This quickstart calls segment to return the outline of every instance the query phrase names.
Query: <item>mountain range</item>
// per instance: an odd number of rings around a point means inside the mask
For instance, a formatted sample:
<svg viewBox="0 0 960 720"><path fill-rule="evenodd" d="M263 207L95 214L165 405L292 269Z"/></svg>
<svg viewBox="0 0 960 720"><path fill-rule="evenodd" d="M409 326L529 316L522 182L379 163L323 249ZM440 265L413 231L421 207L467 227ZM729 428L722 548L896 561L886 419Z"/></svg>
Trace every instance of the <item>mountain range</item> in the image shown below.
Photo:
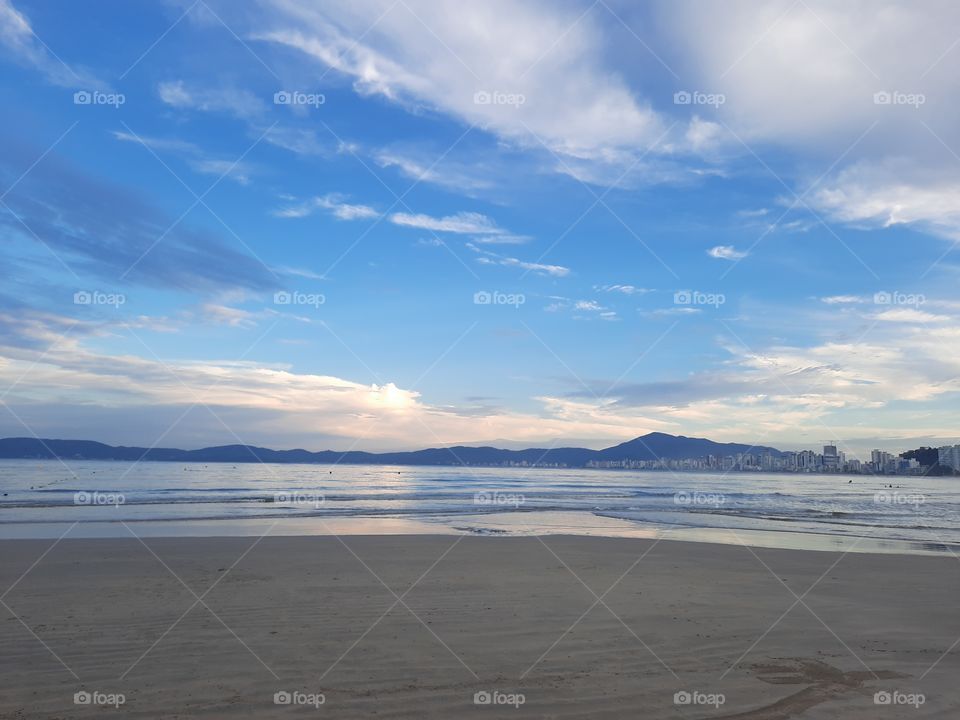
<svg viewBox="0 0 960 720"><path fill-rule="evenodd" d="M422 465L462 465L481 466L523 464L583 467L592 461L679 459L701 458L710 455L726 456L744 453L782 455L776 448L735 443L719 443L703 438L693 438L654 432L617 445L599 450L572 447L511 450L489 447L459 446L423 449L414 451L376 453L360 451L341 452L329 450L314 452L302 449L276 450L247 445L227 445L191 450L113 446L93 441L26 438L0 438L0 459L74 459L97 460L246 463L250 462L281 463Z"/></svg>

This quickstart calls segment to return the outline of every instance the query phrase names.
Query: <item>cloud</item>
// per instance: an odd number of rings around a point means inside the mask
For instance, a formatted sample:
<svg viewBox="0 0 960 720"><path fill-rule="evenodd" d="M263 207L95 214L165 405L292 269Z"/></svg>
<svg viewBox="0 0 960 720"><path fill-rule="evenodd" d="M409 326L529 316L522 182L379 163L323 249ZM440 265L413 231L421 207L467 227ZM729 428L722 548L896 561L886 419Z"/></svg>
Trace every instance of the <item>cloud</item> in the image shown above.
<svg viewBox="0 0 960 720"><path fill-rule="evenodd" d="M380 167L397 169L405 176L419 182L426 182L467 194L482 190L488 190L494 187L493 179L478 177L478 169L483 167L480 160L468 164L455 161L448 156L439 152L427 155L422 151L390 149L381 149L374 152L374 160Z"/></svg>
<svg viewBox="0 0 960 720"><path fill-rule="evenodd" d="M516 245L528 243L532 238L528 236L514 234L498 226L494 220L484 214L476 212L459 212L452 215L437 217L419 213L394 213L389 216L389 221L398 226L418 228L430 231L472 235L472 243L491 245Z"/></svg>
<svg viewBox="0 0 960 720"><path fill-rule="evenodd" d="M589 389L574 389L568 396L581 402L600 395L611 409L621 407L688 427L702 425L728 437L753 437L758 433L783 439L795 446L802 428L819 438L825 428L839 438L923 434L953 436L956 432L951 420L960 391L960 331L956 311L949 317L919 317L916 309L894 308L884 312L886 321L854 332L838 312L830 326L838 339L828 338L807 347L773 343L750 349L737 340L718 339L729 358L682 378L637 383L617 382L611 391L609 380L589 381Z"/></svg>
<svg viewBox="0 0 960 720"><path fill-rule="evenodd" d="M391 223L400 227L420 229L435 232L472 235L472 242L483 244L522 244L530 241L529 237L512 234L497 225L494 220L481 213L464 211L450 215L438 217L422 213L399 212L390 214L387 219ZM344 196L338 193L330 193L298 204L289 206L274 212L275 216L285 218L301 218L310 215L318 208L327 210L335 217L342 220L356 220L376 218L382 216L379 211L369 205L347 203ZM443 243L435 238L429 245L440 245ZM550 266L537 266L538 271Z"/></svg>
<svg viewBox="0 0 960 720"><path fill-rule="evenodd" d="M503 229L498 227L492 219L480 213L474 212L459 212L455 214L442 217L435 217L424 214L400 213L393 213L390 217L390 221L396 225L449 233L479 235L498 235L506 233Z"/></svg>
<svg viewBox="0 0 960 720"><path fill-rule="evenodd" d="M737 251L733 245L720 245L712 248L707 251L707 254L712 257L717 259L732 260L739 260L747 257L749 253L745 251Z"/></svg>
<svg viewBox="0 0 960 720"><path fill-rule="evenodd" d="M556 277L564 277L570 274L570 269L563 266L524 261L514 257L506 256L480 248L471 243L467 243L467 247L479 255L475 260L481 264L520 268L528 272Z"/></svg>
<svg viewBox="0 0 960 720"><path fill-rule="evenodd" d="M482 244L515 245L526 244L532 240L531 236L507 234L490 234L482 236L473 236L471 239L472 242Z"/></svg>
<svg viewBox="0 0 960 720"><path fill-rule="evenodd" d="M763 217L769 214L770 210L767 208L760 208L758 209L746 209L737 211L736 216L750 219Z"/></svg>
<svg viewBox="0 0 960 720"><path fill-rule="evenodd" d="M370 206L359 204L353 204L345 202L345 196L338 193L329 193L325 195L313 198L305 202L276 211L274 215L284 218L301 218L312 214L315 209L324 209L328 211L335 217L342 220L355 220L375 218L380 216L379 212Z"/></svg>
<svg viewBox="0 0 960 720"><path fill-rule="evenodd" d="M876 120L884 121L876 131L890 140L902 135L903 128L924 132L916 118L929 119L955 105L959 81L943 54L955 40L960 8L945 1L924 7L895 1L834 3L820 0L798 3L776 0L758 6L749 0L681 0L654 6L666 42L673 42L692 82L706 91L723 94L726 100L718 109L718 116L748 143L769 142L809 147L834 159ZM874 93L894 90L917 93L927 92L926 103L920 109L875 103ZM946 128L945 118L935 122ZM872 149L882 149L882 141Z"/></svg>
<svg viewBox="0 0 960 720"><path fill-rule="evenodd" d="M940 315L919 310L912 308L892 308L876 314L874 317L878 320L887 322L910 323L917 323L921 324L930 323L941 323L950 322L953 318L946 315Z"/></svg>
<svg viewBox="0 0 960 720"><path fill-rule="evenodd" d="M274 274L256 258L236 250L214 233L197 229L159 209L128 188L104 181L77 169L57 156L54 151L31 169L3 200L14 212L0 214L0 223L12 236L21 238L30 245L41 241L76 274L89 274L100 279L112 291L127 283L197 292L219 291L228 288L267 290L279 284ZM17 178L41 153L28 145L10 139L0 147L0 177Z"/></svg>
<svg viewBox="0 0 960 720"><path fill-rule="evenodd" d="M682 316L699 314L703 311L699 308L685 307L674 307L672 308L665 308L648 311L640 311L642 315L656 317Z"/></svg>
<svg viewBox="0 0 960 720"><path fill-rule="evenodd" d="M107 91L110 87L85 69L68 65L48 48L36 33L27 17L15 8L10 0L0 0L0 45L11 58L22 65L33 68L40 72L50 84L77 90L81 89Z"/></svg>
<svg viewBox="0 0 960 720"><path fill-rule="evenodd" d="M215 303L205 303L199 309L199 317L206 321L212 322L216 324L224 324L232 327L249 328L256 326L256 314L242 309Z"/></svg>
<svg viewBox="0 0 960 720"><path fill-rule="evenodd" d="M253 166L244 161L222 159L211 157L196 144L178 139L155 138L136 135L128 132L114 131L113 136L120 141L140 144L156 152L170 152L186 158L188 165L196 172L203 174L229 178L243 185L248 185L251 181L251 176L254 171Z"/></svg>
<svg viewBox="0 0 960 720"><path fill-rule="evenodd" d="M328 156L333 154L334 147L319 140L315 131L310 128L284 126L276 122L268 124L270 107L262 97L246 89L230 87L211 87L198 84L189 84L183 80L170 80L159 83L157 90L159 98L169 106L177 109L229 115L246 123L251 136L301 156Z"/></svg>
<svg viewBox="0 0 960 720"><path fill-rule="evenodd" d="M331 149L317 138L316 133L309 129L284 127L277 125L265 129L255 128L257 135L266 132L263 136L265 141L298 155L313 156L323 156L331 154Z"/></svg>
<svg viewBox="0 0 960 720"><path fill-rule="evenodd" d="M837 295L835 296L829 296L820 298L821 302L829 305L842 304L857 304L867 302L864 298L858 296L846 295Z"/></svg>
<svg viewBox="0 0 960 720"><path fill-rule="evenodd" d="M253 36L260 40L292 48L352 79L357 92L408 104L426 104L481 126L505 138L531 146L544 142L554 151L576 156L598 156L613 148L629 148L651 142L664 130L658 115L637 99L617 72L602 62L603 42L595 16L537 1L518 7L500 0L467 7L454 4L429 4L420 0L393 7L383 0L366 0L346 6L305 6L279 2L268 3L271 11ZM370 18L379 18L371 27Z"/></svg>
<svg viewBox="0 0 960 720"><path fill-rule="evenodd" d="M6 387L21 381L5 401L41 435L94 437L110 442L118 440L147 445L167 429L164 444L196 446L201 436L204 444L235 442L342 449L355 445L363 449L406 448L453 443L467 439L491 441L503 437L534 444L557 437L628 439L645 428L663 428L663 424L631 412L608 413L587 403L535 397L544 410L535 414L478 408L430 405L418 393L385 379L367 384L320 373L297 373L284 366L245 361L165 362L130 355L106 356L89 349L84 336L64 336L69 319L52 316L15 316L0 312L0 381ZM24 434L24 430L5 414L0 420L6 434ZM202 403L202 411L176 422L196 402ZM143 436L155 417L160 419L154 436ZM151 411L137 422L131 421L148 406ZM212 410L229 428L209 416Z"/></svg>
<svg viewBox="0 0 960 720"><path fill-rule="evenodd" d="M603 306L593 300L577 300L572 305L573 311L579 313L588 313L587 317L592 316L597 317L603 320L611 321L619 319L617 313L609 308ZM585 317L583 315L574 317Z"/></svg>
<svg viewBox="0 0 960 720"><path fill-rule="evenodd" d="M206 112L225 112L246 120L261 118L266 114L267 106L263 99L247 90L235 88L206 88L194 85L189 85L183 80L162 81L157 88L158 95L163 102L175 108L196 110Z"/></svg>
<svg viewBox="0 0 960 720"><path fill-rule="evenodd" d="M627 295L644 294L655 292L653 289L643 288L627 284L612 284L608 285L593 286L594 291L608 293L618 293Z"/></svg>
<svg viewBox="0 0 960 720"><path fill-rule="evenodd" d="M813 202L832 219L871 228L887 228L899 225L912 225L925 232L955 240L960 238L960 209L956 202L960 187L952 172L944 173L934 167L918 168L909 160L901 158L877 162L861 162L841 172L813 194Z"/></svg>

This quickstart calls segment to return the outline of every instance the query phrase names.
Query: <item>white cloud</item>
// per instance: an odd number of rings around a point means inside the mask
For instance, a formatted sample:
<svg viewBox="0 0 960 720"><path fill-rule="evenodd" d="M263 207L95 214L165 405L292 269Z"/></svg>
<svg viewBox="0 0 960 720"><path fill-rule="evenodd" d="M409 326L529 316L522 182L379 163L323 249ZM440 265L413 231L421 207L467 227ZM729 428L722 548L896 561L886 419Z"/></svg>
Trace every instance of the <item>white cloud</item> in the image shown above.
<svg viewBox="0 0 960 720"><path fill-rule="evenodd" d="M247 120L265 115L267 106L262 98L245 89L222 87L224 88L212 88L188 85L182 80L162 81L158 86L158 94L161 100L172 107L210 112L226 112Z"/></svg>
<svg viewBox="0 0 960 720"><path fill-rule="evenodd" d="M768 208L761 208L757 209L746 209L737 211L736 216L749 219L762 217L768 215L770 211Z"/></svg>
<svg viewBox="0 0 960 720"><path fill-rule="evenodd" d="M331 149L320 141L312 130L301 128L292 128L276 125L268 127L265 131L258 128L254 130L259 134L264 132L264 140L274 145L299 155L310 156L322 156L330 153Z"/></svg>
<svg viewBox="0 0 960 720"><path fill-rule="evenodd" d="M312 214L315 209L324 209L328 211L335 217L342 220L352 220L369 219L379 217L380 213L370 206L345 202L345 196L338 193L331 193L316 197L299 204L287 207L274 212L274 216L286 218L301 218Z"/></svg>
<svg viewBox="0 0 960 720"><path fill-rule="evenodd" d="M203 174L229 178L243 185L249 184L254 170L253 166L244 161L221 159L211 157L201 148L193 143L177 139L163 138L135 135L128 132L116 131L112 133L117 140L143 145L155 152L170 152L186 158L187 164L196 172Z"/></svg>
<svg viewBox="0 0 960 720"><path fill-rule="evenodd" d="M435 232L472 235L472 242L483 244L501 244L508 245L523 244L529 241L529 237L512 234L497 225L493 219L481 213L465 211L446 216L438 217L422 213L397 212L389 215L388 222L401 227L420 229ZM371 206L345 202L345 196L338 193L331 193L277 210L273 214L278 217L289 218L301 218L310 215L317 209L325 209L340 220L359 220L380 217L381 213ZM441 242L433 242L434 246Z"/></svg>
<svg viewBox="0 0 960 720"><path fill-rule="evenodd" d="M222 324L234 327L250 328L256 326L256 314L242 309L215 303L204 303L199 310L199 316L204 320L218 324Z"/></svg>
<svg viewBox="0 0 960 720"><path fill-rule="evenodd" d="M424 214L402 213L393 213L390 217L390 221L396 225L449 233L479 235L496 235L507 234L492 219L485 215L475 212L459 212L455 214L442 217L435 217Z"/></svg>
<svg viewBox="0 0 960 720"><path fill-rule="evenodd" d="M952 321L951 316L939 315L911 308L899 307L901 308L892 308L876 314L875 318L882 321L904 323L943 323Z"/></svg>
<svg viewBox="0 0 960 720"><path fill-rule="evenodd" d="M380 167L388 168L395 167L404 175L418 182L428 182L463 193L482 190L488 190L495 185L492 180L478 176L478 169L481 165L478 160L469 164L462 164L453 160L447 155L440 152L422 157L423 152L416 153L412 150L402 151L394 149L382 149L374 153L374 159Z"/></svg>
<svg viewBox="0 0 960 720"><path fill-rule="evenodd" d="M765 141L811 146L834 159L876 120L884 120L878 133L895 139L904 127L923 132L916 118L928 119L954 105L959 81L943 54L955 40L960 6L942 1L925 6L888 0L835 3L823 0L794 3L789 0L774 0L758 4L749 0L681 0L655 6L669 41L673 41L699 87L726 96L718 115L748 142ZM874 92L896 91L928 94L919 115L914 107L893 107L874 103ZM937 122L946 128L945 117Z"/></svg>
<svg viewBox="0 0 960 720"><path fill-rule="evenodd" d="M658 309L651 311L641 311L641 314L655 317L664 316L681 316L699 314L703 311L699 308L683 307L675 307L673 308L668 308Z"/></svg>
<svg viewBox="0 0 960 720"><path fill-rule="evenodd" d="M720 245L712 248L707 251L708 255L714 258L728 260L738 260L747 257L748 253L749 252L736 250L734 246L728 245Z"/></svg>
<svg viewBox="0 0 960 720"><path fill-rule="evenodd" d="M639 287L627 284L611 284L607 285L601 285L592 287L597 292L614 293L618 293L627 295L644 294L655 292L653 289Z"/></svg>
<svg viewBox="0 0 960 720"><path fill-rule="evenodd" d="M597 16L578 9L564 9L542 1L518 5L501 0L471 5L430 3L420 0L394 6L386 0L363 0L345 5L298 5L278 1L269 3L273 12L264 18L265 29L255 32L255 38L293 48L352 78L357 91L409 104L435 107L519 143L534 147L542 140L554 151L578 157L600 157L615 148L633 148L653 142L665 128L660 118L634 94L623 79L601 60L604 49Z"/></svg>
<svg viewBox="0 0 960 720"><path fill-rule="evenodd" d="M556 277L564 277L570 274L570 269L563 266L534 262L524 261L514 257L506 256L480 248L469 242L467 247L478 254L477 263L491 265L497 265L520 268L528 272Z"/></svg>
<svg viewBox="0 0 960 720"><path fill-rule="evenodd" d="M829 296L820 298L821 302L829 305L842 304L857 304L867 302L864 298L858 296L846 295L837 295L835 296Z"/></svg>
<svg viewBox="0 0 960 720"><path fill-rule="evenodd" d="M104 92L110 87L85 69L69 65L51 51L40 39L26 16L15 8L10 0L0 0L0 44L11 57L19 63L36 69L53 85L80 90L85 89L89 91L96 90Z"/></svg>
<svg viewBox="0 0 960 720"><path fill-rule="evenodd" d="M519 235L515 235L507 233L501 234L491 234L480 236L473 236L471 239L472 242L483 244L514 245L526 244L532 240L531 236Z"/></svg>
<svg viewBox="0 0 960 720"><path fill-rule="evenodd" d="M78 336L69 318L0 316L0 380L6 388L18 380L17 392L6 400L12 406L56 404L63 413L51 413L34 426L41 434L64 413L81 418L89 431L99 420L104 439L118 432L114 411L150 407L157 413L172 411L174 417L197 401L211 408L228 423L235 436L225 429L220 441L262 443L270 441L286 448L295 442L318 450L316 437L325 437L334 449L345 449L359 439L358 448L398 447L411 448L473 440L511 439L536 443L556 437L629 439L646 428L663 428L664 424L633 412L610 412L589 403L535 397L545 410L535 413L507 412L494 409L480 414L473 408L443 407L426 403L418 392L385 380L367 384L322 374L292 372L288 367L245 361L163 362L128 355L112 357L92 352ZM168 442L195 444L192 433L196 426L186 425L166 437ZM209 433L210 417L205 409L199 422L203 433ZM13 330L21 337L18 346L7 343ZM37 343L33 350L24 346L27 338ZM150 442L147 437L134 442Z"/></svg>
<svg viewBox="0 0 960 720"><path fill-rule="evenodd" d="M924 170L915 167L911 161L901 158L878 163L864 162L845 169L813 194L813 201L834 220L869 227L889 227L897 225L915 225L921 230L953 239L960 239L960 207L955 200L960 194L960 184L952 172L945 173L929 166Z"/></svg>

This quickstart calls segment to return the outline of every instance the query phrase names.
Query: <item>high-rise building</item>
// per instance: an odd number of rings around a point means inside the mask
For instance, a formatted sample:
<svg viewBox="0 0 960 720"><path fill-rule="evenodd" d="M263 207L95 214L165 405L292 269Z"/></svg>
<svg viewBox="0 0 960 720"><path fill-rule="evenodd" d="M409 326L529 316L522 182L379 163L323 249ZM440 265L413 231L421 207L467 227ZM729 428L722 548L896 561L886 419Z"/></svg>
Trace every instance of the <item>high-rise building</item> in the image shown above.
<svg viewBox="0 0 960 720"><path fill-rule="evenodd" d="M938 460L939 464L951 467L955 470L960 470L960 445L954 445L952 446L946 446L938 448Z"/></svg>
<svg viewBox="0 0 960 720"><path fill-rule="evenodd" d="M823 465L825 470L830 471L838 470L840 466L840 457L835 445L825 445L823 448Z"/></svg>

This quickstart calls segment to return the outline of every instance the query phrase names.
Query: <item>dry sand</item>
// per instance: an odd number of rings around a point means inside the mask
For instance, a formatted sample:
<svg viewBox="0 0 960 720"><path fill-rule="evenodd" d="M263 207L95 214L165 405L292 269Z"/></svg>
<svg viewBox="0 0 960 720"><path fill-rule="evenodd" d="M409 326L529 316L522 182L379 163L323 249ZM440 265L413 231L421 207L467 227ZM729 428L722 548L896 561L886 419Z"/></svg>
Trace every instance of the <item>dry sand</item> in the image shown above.
<svg viewBox="0 0 960 720"><path fill-rule="evenodd" d="M141 717L622 718L960 718L960 645L948 652L960 636L960 562L952 558L768 550L681 542L573 537L360 536L356 537L213 538L128 540L64 540L48 551L51 541L0 541L0 590L14 586L3 596L0 665L0 718ZM124 695L120 709L73 703L79 691ZM313 694L320 707L274 704L274 694L283 691ZM722 705L675 704L675 693L686 691L701 701L724 699ZM924 703L875 705L875 692L901 693L895 700ZM487 691L500 700L524 703L475 705L474 694Z"/></svg>

